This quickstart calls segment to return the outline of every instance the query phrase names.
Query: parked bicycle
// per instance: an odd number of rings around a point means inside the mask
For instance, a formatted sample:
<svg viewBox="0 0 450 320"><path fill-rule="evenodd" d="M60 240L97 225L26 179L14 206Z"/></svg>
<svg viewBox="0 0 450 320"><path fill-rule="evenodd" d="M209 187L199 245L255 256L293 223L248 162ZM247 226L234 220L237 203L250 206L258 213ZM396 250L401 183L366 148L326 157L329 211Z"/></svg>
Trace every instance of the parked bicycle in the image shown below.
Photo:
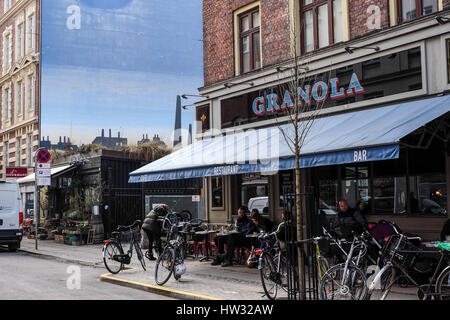
<svg viewBox="0 0 450 320"><path fill-rule="evenodd" d="M276 230L270 233L262 233L259 237L261 244L261 248L256 250L255 253L259 257L258 264L258 268L260 271L261 280L265 295L271 300L275 300L278 294L279 288L287 293L288 293L288 274L291 267L292 267L287 258L287 252L281 248L281 244L277 237L277 235L284 223L278 225Z"/></svg>
<svg viewBox="0 0 450 320"><path fill-rule="evenodd" d="M406 277L410 283L418 289L418 295L419 299L429 299L433 298L437 300L450 300L450 244L446 243L438 243L439 251L428 251L421 250L414 245L412 241L421 241L421 237L413 237L407 236L401 233L396 229L396 233L390 236L383 250L383 255L385 262L384 266L369 285L368 296L369 299L378 299L383 300L387 299L393 287L401 277ZM416 258L422 255L431 255L429 254L437 255L439 258L432 275L427 282L421 284L412 277L411 274Z"/></svg>
<svg viewBox="0 0 450 320"><path fill-rule="evenodd" d="M200 219L194 219L187 222L185 221L179 222L175 213L169 213L165 218L163 224L163 230L167 230L166 243L162 252L158 257L155 270L155 282L159 285L163 285L168 281L172 274L177 282L186 271L186 267L184 261L187 251L187 243L185 238L185 234L188 233L191 227L200 225L204 222Z"/></svg>
<svg viewBox="0 0 450 320"><path fill-rule="evenodd" d="M133 249L135 250L138 258L144 271L146 270L145 259L138 241L135 238L135 232L139 232L141 224L141 220L136 220L132 225L126 226L119 226L115 232L112 232L110 239L105 241L102 252L103 256L103 260L107 270L113 274L119 273L124 267L124 265L128 265L131 263L131 259L133 255ZM122 239L125 233L130 233L130 240L128 252L125 254L122 244Z"/></svg>
<svg viewBox="0 0 450 320"><path fill-rule="evenodd" d="M345 262L330 267L321 279L320 283L319 292L321 299L326 300L364 300L367 295L366 276L364 271L359 267L366 252L367 252L365 243L362 236L354 234L353 240ZM338 243L341 250L345 251Z"/></svg>

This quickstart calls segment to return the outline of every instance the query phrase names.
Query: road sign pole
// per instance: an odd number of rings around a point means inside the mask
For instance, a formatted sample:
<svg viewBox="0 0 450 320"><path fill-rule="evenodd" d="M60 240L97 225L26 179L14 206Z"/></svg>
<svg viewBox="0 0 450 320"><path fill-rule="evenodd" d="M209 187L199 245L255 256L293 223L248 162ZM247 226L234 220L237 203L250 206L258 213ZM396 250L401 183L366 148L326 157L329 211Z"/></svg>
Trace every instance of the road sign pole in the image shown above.
<svg viewBox="0 0 450 320"><path fill-rule="evenodd" d="M40 217L40 213L39 192L39 187L37 181L37 153L41 150L37 149L35 156L35 208L34 212L35 228L35 249L38 250L38 230Z"/></svg>
<svg viewBox="0 0 450 320"><path fill-rule="evenodd" d="M50 161L50 155L46 149L44 148L38 148L38 149L35 154L35 202L34 206L35 234L35 249L38 250L38 238L39 232L38 234L40 219L40 187L38 181L38 163L46 162ZM42 155L43 154L46 156L42 157ZM40 151L44 151L43 153Z"/></svg>

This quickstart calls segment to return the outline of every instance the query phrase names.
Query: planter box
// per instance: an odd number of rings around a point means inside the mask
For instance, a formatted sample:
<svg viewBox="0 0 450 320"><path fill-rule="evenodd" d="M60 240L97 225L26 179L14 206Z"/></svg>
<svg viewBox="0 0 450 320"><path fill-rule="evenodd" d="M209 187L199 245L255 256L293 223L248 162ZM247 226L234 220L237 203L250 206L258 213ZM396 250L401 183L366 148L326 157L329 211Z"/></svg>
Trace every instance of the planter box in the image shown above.
<svg viewBox="0 0 450 320"><path fill-rule="evenodd" d="M62 235L55 235L55 242L60 244L64 244L64 236Z"/></svg>

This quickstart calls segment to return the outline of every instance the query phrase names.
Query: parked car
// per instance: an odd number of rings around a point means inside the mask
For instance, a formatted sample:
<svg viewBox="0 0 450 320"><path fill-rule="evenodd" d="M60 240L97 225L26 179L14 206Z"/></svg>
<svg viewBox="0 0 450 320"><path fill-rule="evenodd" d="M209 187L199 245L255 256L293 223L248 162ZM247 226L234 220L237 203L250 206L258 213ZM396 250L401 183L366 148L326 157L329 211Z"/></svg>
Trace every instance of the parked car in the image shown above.
<svg viewBox="0 0 450 320"><path fill-rule="evenodd" d="M0 181L0 245L7 245L10 252L13 252L20 248L23 232L22 226L23 222L23 214L21 196L18 183L16 182L12 182Z"/></svg>
<svg viewBox="0 0 450 320"><path fill-rule="evenodd" d="M248 207L250 212L254 209L258 209L259 213L262 214L264 213L264 208L268 208L265 210L268 210L269 205L269 201L267 196L263 196L265 197L260 197L250 198L248 202Z"/></svg>

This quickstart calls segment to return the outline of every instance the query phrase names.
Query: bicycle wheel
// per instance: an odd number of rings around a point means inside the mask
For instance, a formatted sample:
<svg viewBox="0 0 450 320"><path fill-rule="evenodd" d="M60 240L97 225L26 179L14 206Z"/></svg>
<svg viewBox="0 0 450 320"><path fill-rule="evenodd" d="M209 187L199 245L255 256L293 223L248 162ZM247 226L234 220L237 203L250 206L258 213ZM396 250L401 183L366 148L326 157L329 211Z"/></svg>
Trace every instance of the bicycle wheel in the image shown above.
<svg viewBox="0 0 450 320"><path fill-rule="evenodd" d="M144 271L146 271L146 267L145 258L140 246L139 243L135 242L135 248L137 255L137 256L140 261L142 267Z"/></svg>
<svg viewBox="0 0 450 320"><path fill-rule="evenodd" d="M104 246L103 251L103 259L106 269L113 274L117 274L121 271L123 267L123 263L117 261L117 256L119 255L123 255L123 251L121 247L115 242L109 242Z"/></svg>
<svg viewBox="0 0 450 320"><path fill-rule="evenodd" d="M450 267L447 267L439 276L436 282L436 290L437 296L436 294L436 299L441 300L450 300Z"/></svg>
<svg viewBox="0 0 450 320"><path fill-rule="evenodd" d="M332 267L325 273L320 284L320 295L323 300L364 300L367 295L366 279L364 273L358 268L353 265L348 266L345 273L345 264L340 264Z"/></svg>
<svg viewBox="0 0 450 320"><path fill-rule="evenodd" d="M171 246L166 246L161 254L158 258L156 265L155 272L155 280L158 285L164 285L169 279L173 271L175 263L175 250Z"/></svg>
<svg viewBox="0 0 450 320"><path fill-rule="evenodd" d="M368 291L368 299L373 300L385 300L389 294L390 291L394 284L396 276L396 272L394 267L389 267L386 269L382 270L379 274L375 276L373 284L367 284L371 287Z"/></svg>
<svg viewBox="0 0 450 320"><path fill-rule="evenodd" d="M273 262L273 260L271 256L267 254L263 254L261 258L260 265L260 272L262 285L265 293L267 297L271 300L275 300L277 295L278 290L278 286L281 284L281 280L277 272L276 267Z"/></svg>

